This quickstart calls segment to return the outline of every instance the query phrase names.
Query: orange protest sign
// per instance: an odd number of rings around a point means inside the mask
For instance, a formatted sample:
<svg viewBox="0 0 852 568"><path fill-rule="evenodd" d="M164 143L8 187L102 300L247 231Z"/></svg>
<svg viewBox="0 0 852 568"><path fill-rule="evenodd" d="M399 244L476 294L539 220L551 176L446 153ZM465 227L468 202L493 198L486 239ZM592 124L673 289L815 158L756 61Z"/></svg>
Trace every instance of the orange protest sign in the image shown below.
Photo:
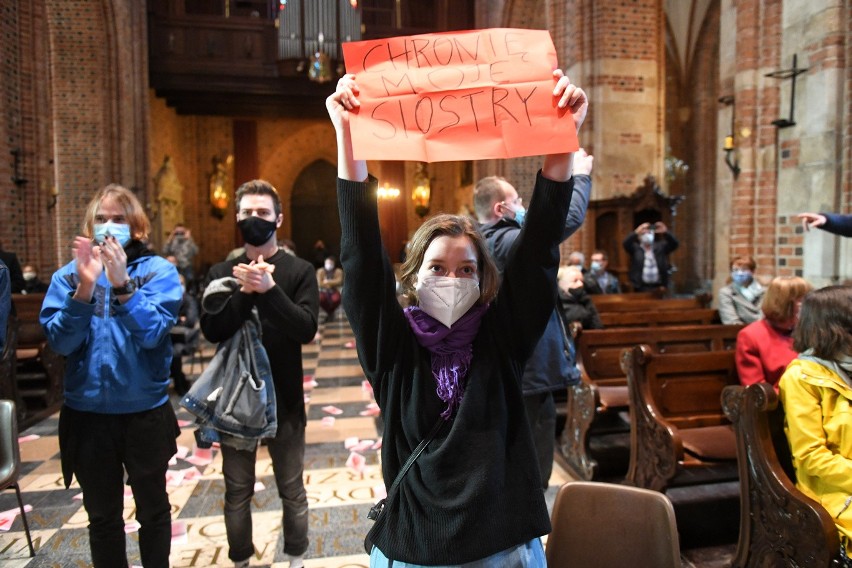
<svg viewBox="0 0 852 568"><path fill-rule="evenodd" d="M564 109L558 109L552 93L555 83L552 74L557 65L555 48L548 31L515 29L489 29L389 38L342 44L347 73L353 73L359 88L361 106L350 119L355 159L409 160L429 162L502 158L569 152L578 148L574 127Z"/></svg>

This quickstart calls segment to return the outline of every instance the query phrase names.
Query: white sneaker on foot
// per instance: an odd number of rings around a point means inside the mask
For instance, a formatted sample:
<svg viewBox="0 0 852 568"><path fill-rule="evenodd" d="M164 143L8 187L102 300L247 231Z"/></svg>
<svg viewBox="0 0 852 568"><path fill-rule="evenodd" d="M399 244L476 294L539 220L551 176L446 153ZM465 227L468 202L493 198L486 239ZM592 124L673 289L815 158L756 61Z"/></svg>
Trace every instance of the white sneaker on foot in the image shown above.
<svg viewBox="0 0 852 568"><path fill-rule="evenodd" d="M296 556L288 555L290 559L290 568L303 568L304 566L303 555Z"/></svg>
<svg viewBox="0 0 852 568"><path fill-rule="evenodd" d="M249 565L250 559L245 559L245 560L237 562L234 563L234 568L249 568L250 564Z"/></svg>

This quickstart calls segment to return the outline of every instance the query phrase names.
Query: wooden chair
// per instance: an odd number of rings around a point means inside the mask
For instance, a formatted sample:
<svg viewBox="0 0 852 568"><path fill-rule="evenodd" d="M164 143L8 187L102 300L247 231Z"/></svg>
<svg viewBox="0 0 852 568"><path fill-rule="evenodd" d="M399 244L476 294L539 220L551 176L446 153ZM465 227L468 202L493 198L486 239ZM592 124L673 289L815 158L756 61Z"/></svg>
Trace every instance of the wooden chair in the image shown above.
<svg viewBox="0 0 852 568"><path fill-rule="evenodd" d="M818 503L805 495L795 487L795 476L789 447L784 430L784 418L783 411L773 387L765 382L746 387L730 386L724 389L722 399L724 410L736 429L741 509L739 538L736 555L732 564L733 568L746 568L772 566L829 567L839 552L839 534L830 514Z"/></svg>
<svg viewBox="0 0 852 568"><path fill-rule="evenodd" d="M564 484L557 494L552 514L552 531L548 538L546 549L547 566L555 568L611 568L629 566L647 566L657 568L681 568L679 541L673 506L666 496L658 492L623 485L578 481Z"/></svg>
<svg viewBox="0 0 852 568"><path fill-rule="evenodd" d="M626 480L634 486L663 491L670 487L696 485L714 482L733 481L737 480L736 439L733 430L721 407L721 393L725 386L739 384L736 372L734 351L719 351L700 353L655 354L647 344L623 352L623 366L627 375L631 409L631 428L630 463Z"/></svg>

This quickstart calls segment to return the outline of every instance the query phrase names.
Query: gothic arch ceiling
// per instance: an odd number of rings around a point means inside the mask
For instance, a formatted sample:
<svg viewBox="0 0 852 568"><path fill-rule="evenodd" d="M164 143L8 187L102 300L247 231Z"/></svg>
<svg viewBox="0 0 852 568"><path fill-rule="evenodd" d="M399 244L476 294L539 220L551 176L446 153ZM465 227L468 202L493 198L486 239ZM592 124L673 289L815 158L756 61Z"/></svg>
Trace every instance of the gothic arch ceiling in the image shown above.
<svg viewBox="0 0 852 568"><path fill-rule="evenodd" d="M672 60L677 61L678 65L678 75L683 83L692 60L697 40L701 30L702 24L709 7L714 0L665 0L665 10L668 33L666 35L666 46Z"/></svg>

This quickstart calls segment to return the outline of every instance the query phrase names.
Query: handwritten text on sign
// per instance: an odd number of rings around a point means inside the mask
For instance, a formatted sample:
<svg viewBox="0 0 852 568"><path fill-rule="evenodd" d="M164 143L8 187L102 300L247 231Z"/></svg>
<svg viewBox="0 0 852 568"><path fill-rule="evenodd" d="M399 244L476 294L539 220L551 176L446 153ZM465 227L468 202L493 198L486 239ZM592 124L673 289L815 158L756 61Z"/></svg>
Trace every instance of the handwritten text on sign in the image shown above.
<svg viewBox="0 0 852 568"><path fill-rule="evenodd" d="M566 113L558 108L552 94L555 83L552 74L557 65L555 49L548 31L512 29L489 29L391 38L342 44L347 72L353 73L360 90L361 109L351 119L355 159L416 160L426 162L502 158L568 152L578 148L572 120L560 118Z"/></svg>

